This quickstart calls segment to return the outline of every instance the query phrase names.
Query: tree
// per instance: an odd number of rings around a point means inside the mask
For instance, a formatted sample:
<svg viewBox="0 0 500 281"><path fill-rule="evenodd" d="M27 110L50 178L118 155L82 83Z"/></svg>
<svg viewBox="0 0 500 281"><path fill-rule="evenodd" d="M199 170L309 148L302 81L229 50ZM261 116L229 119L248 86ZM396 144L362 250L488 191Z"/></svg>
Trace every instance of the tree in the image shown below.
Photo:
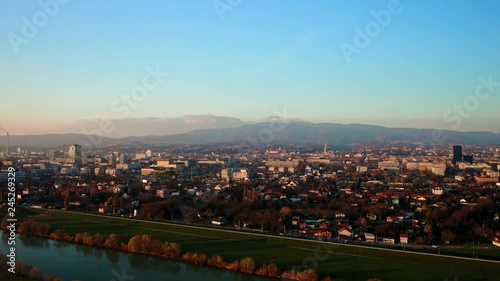
<svg viewBox="0 0 500 281"><path fill-rule="evenodd" d="M273 263L272 263L267 266L267 272L269 277L278 277L280 273L278 267Z"/></svg>
<svg viewBox="0 0 500 281"><path fill-rule="evenodd" d="M41 274L41 270L37 267L33 267L30 272L28 277L30 278L28 279L39 280L40 280L41 276L42 276Z"/></svg>
<svg viewBox="0 0 500 281"><path fill-rule="evenodd" d="M446 229L441 232L441 240L446 243L450 243L454 241L456 237L456 235L450 230Z"/></svg>
<svg viewBox="0 0 500 281"><path fill-rule="evenodd" d="M297 273L297 280L302 281L316 281L318 280L318 276L315 270L311 269L308 269Z"/></svg>
<svg viewBox="0 0 500 281"><path fill-rule="evenodd" d="M181 254L181 250L180 246L176 243L171 243L170 242L168 251L170 259L171 258L179 258Z"/></svg>
<svg viewBox="0 0 500 281"><path fill-rule="evenodd" d="M93 246L94 244L94 240L93 236L86 232L84 232L82 236L82 243L86 245Z"/></svg>
<svg viewBox="0 0 500 281"><path fill-rule="evenodd" d="M222 257L218 255L215 255L211 257L207 260L207 265L211 266L220 267L218 268L225 267L225 264Z"/></svg>
<svg viewBox="0 0 500 281"><path fill-rule="evenodd" d="M140 235L136 235L131 238L130 239L127 246L128 246L128 251L132 253L140 253L142 249L142 240Z"/></svg>
<svg viewBox="0 0 500 281"><path fill-rule="evenodd" d="M74 242L77 243L82 243L83 239L83 235L82 233L79 233L75 234Z"/></svg>
<svg viewBox="0 0 500 281"><path fill-rule="evenodd" d="M141 252L144 254L146 254L150 252L151 248L151 237L147 234L143 234L141 237Z"/></svg>
<svg viewBox="0 0 500 281"><path fill-rule="evenodd" d="M254 273L255 269L255 261L253 258L249 257L246 257L241 259L239 266L240 271L242 272L251 274Z"/></svg>
<svg viewBox="0 0 500 281"><path fill-rule="evenodd" d="M368 227L368 223L366 217L362 217L361 220L361 222L360 223L362 228L367 229Z"/></svg>
<svg viewBox="0 0 500 281"><path fill-rule="evenodd" d="M94 233L93 240L93 245L99 246L103 246L104 242L104 238L100 233L96 233L95 235Z"/></svg>
<svg viewBox="0 0 500 281"><path fill-rule="evenodd" d="M238 271L239 269L239 262L240 261L236 260L231 263L226 265L226 269L232 270L234 271Z"/></svg>
<svg viewBox="0 0 500 281"><path fill-rule="evenodd" d="M283 206L280 210L279 214L284 217L291 217L292 215L292 211L289 207L285 206Z"/></svg>
<svg viewBox="0 0 500 281"><path fill-rule="evenodd" d="M46 277L45 275L44 281L61 281L63 280L53 275L47 275Z"/></svg>
<svg viewBox="0 0 500 281"><path fill-rule="evenodd" d="M192 263L193 259L193 254L191 252L187 252L182 255L182 259L183 261L188 263Z"/></svg>
<svg viewBox="0 0 500 281"><path fill-rule="evenodd" d="M106 240L104 242L103 246L108 249L118 249L120 245L119 242L117 234L110 234Z"/></svg>
<svg viewBox="0 0 500 281"><path fill-rule="evenodd" d="M195 253L192 257L192 263L196 264L197 265L202 265L206 264L207 260L207 255L202 253L202 254Z"/></svg>
<svg viewBox="0 0 500 281"><path fill-rule="evenodd" d="M58 229L56 230L50 234L50 238L56 239L60 240L64 238L65 234L64 230L60 229Z"/></svg>
<svg viewBox="0 0 500 281"><path fill-rule="evenodd" d="M258 268L255 273L257 274L257 275L268 276L267 264L266 266L266 264L262 264L261 267Z"/></svg>

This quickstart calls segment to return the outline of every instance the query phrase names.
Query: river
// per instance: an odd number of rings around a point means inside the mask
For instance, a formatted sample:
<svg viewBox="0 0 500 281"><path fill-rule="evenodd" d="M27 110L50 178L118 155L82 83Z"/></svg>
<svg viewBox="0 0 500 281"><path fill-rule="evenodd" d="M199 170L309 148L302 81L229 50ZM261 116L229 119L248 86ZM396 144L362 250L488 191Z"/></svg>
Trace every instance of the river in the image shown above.
<svg viewBox="0 0 500 281"><path fill-rule="evenodd" d="M158 280L179 281L215 280L226 281L270 281L275 279L251 275L215 268L203 266L197 266L181 262L154 257L132 254L75 244L33 236L17 235L16 242L16 257L17 261L21 260L30 265L39 267L44 275L52 274L67 281L75 280L92 281L154 281ZM8 237L6 232L3 232L0 247L0 251L4 256L8 254L9 247L6 242Z"/></svg>

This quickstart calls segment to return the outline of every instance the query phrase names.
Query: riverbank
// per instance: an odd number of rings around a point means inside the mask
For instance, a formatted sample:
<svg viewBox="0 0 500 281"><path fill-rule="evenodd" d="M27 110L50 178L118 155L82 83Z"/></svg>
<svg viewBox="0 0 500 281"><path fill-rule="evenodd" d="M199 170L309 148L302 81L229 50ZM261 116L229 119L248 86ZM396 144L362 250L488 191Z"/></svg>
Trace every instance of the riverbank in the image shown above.
<svg viewBox="0 0 500 281"><path fill-rule="evenodd" d="M88 231L94 233L99 232L105 236L117 232L121 243L136 235L146 233L153 239L165 240L179 242L184 252L203 252L208 256L219 255L225 260L240 260L242 255L252 257L258 265L265 263L274 263L281 269L288 269L294 266L301 268L308 267L316 267L320 278L329 275L336 279L353 280L366 280L370 278L379 278L386 281L395 280L407 280L409 275L414 280L452 280L459 275L461 280L495 280L498 264L490 264L477 261L471 261L452 259L444 257L425 256L391 251L351 247L335 244L329 244L327 249L323 248L323 244L316 241L298 241L240 233L230 233L207 229L201 229L143 221L53 211L51 214L35 218L39 221L50 225L51 230L62 229L71 234Z"/></svg>
<svg viewBox="0 0 500 281"><path fill-rule="evenodd" d="M42 281L40 280L47 281L63 281L63 280L53 275L47 275L43 276L41 270L36 266L31 265L24 262L20 261L16 264L15 273L8 272L8 266L6 266L8 258L4 255L0 253L0 281Z"/></svg>
<svg viewBox="0 0 500 281"><path fill-rule="evenodd" d="M128 243L120 242L117 234L112 233L106 237L98 232L93 234L86 232L82 233L70 234L61 229L50 231L49 225L32 219L28 219L20 223L17 230L19 234L32 235L62 241L70 243L81 244L92 247L104 248L110 250L116 250L133 254L139 254L169 259L177 260L196 265L207 266L226 269L247 274L252 274L265 277L278 278L283 278L291 280L318 281L318 276L314 269L310 269L298 270L294 269L281 272L275 264L263 264L258 266L252 257L246 257L228 262L218 255L207 256L206 254L197 252L182 252L180 246L176 243L152 239L148 234L136 235L130 238ZM330 279L326 276L325 281Z"/></svg>
<svg viewBox="0 0 500 281"><path fill-rule="evenodd" d="M32 279L24 278L26 277L17 276L13 274L6 272L0 270L0 281L33 281Z"/></svg>

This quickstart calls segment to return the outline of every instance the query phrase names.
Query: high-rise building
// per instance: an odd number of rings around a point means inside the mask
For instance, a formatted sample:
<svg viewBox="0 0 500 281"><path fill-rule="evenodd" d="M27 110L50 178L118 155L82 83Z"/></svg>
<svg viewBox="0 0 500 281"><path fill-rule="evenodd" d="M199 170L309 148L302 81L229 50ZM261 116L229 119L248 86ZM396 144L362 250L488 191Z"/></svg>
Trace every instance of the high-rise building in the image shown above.
<svg viewBox="0 0 500 281"><path fill-rule="evenodd" d="M126 163L125 155L122 153L119 155L119 164L123 165L124 164Z"/></svg>
<svg viewBox="0 0 500 281"><path fill-rule="evenodd" d="M74 144L69 147L69 150L68 155L69 153L70 162L76 164L81 164L82 154L81 149L81 145L75 144Z"/></svg>
<svg viewBox="0 0 500 281"><path fill-rule="evenodd" d="M460 145L456 145L454 146L453 147L453 164L457 164L458 162L462 162L463 160L462 146Z"/></svg>

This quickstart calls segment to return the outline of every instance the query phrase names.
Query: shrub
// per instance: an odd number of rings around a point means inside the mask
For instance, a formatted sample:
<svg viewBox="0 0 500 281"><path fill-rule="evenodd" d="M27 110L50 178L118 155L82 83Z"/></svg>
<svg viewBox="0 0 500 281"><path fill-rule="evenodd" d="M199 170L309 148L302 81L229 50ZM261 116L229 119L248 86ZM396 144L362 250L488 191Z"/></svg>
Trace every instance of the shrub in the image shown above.
<svg viewBox="0 0 500 281"><path fill-rule="evenodd" d="M41 270L37 267L33 267L30 272L28 277L31 279L36 280L40 280L41 276L42 276L41 274Z"/></svg>
<svg viewBox="0 0 500 281"><path fill-rule="evenodd" d="M267 271L268 275L266 276L273 277L279 277L280 274L279 269L274 263L272 263L267 266Z"/></svg>
<svg viewBox="0 0 500 281"><path fill-rule="evenodd" d="M74 242L77 243L82 243L83 241L83 234L81 233L77 233L76 235L75 233Z"/></svg>
<svg viewBox="0 0 500 281"><path fill-rule="evenodd" d="M239 262L240 261L236 260L231 263L226 265L226 269L232 270L234 271L238 271L239 269Z"/></svg>
<svg viewBox="0 0 500 281"><path fill-rule="evenodd" d="M119 241L118 240L118 236L115 234L110 234L106 240L104 241L103 246L108 249L119 249L120 247Z"/></svg>
<svg viewBox="0 0 500 281"><path fill-rule="evenodd" d="M94 240L93 236L86 232L85 231L82 235L82 243L89 246L93 246L94 244Z"/></svg>
<svg viewBox="0 0 500 281"><path fill-rule="evenodd" d="M261 267L258 268L255 272L257 275L268 276L267 266L266 264L262 264Z"/></svg>
<svg viewBox="0 0 500 281"><path fill-rule="evenodd" d="M93 235L93 245L99 246L99 247L103 246L104 242L104 237L99 233L97 233Z"/></svg>
<svg viewBox="0 0 500 281"><path fill-rule="evenodd" d="M193 254L190 252L186 252L186 253L182 255L182 260L188 263L191 263L193 259Z"/></svg>
<svg viewBox="0 0 500 281"><path fill-rule="evenodd" d="M64 239L65 235L65 234L64 230L60 229L58 229L56 230L50 234L50 238L60 240Z"/></svg>
<svg viewBox="0 0 500 281"><path fill-rule="evenodd" d="M207 265L222 268L226 266L224 261L222 257L218 255L215 255L211 257L207 260Z"/></svg>
<svg viewBox="0 0 500 281"><path fill-rule="evenodd" d="M239 264L239 270L242 272L251 274L254 273L255 269L255 261L253 258L249 257L244 257L246 258L242 258Z"/></svg>

